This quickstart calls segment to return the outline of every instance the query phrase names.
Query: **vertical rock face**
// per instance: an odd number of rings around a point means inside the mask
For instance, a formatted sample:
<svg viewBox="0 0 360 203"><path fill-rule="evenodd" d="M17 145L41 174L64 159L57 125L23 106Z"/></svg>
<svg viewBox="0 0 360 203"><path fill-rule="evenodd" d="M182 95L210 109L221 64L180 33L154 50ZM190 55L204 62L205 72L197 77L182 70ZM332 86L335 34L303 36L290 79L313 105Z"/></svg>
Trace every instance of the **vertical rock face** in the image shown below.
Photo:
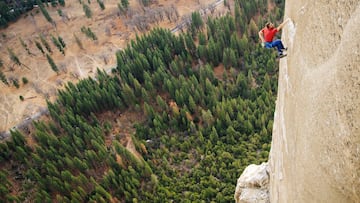
<svg viewBox="0 0 360 203"><path fill-rule="evenodd" d="M237 184L234 197L236 203L269 203L269 172L268 163L264 163L260 165L251 164L247 167L237 181Z"/></svg>
<svg viewBox="0 0 360 203"><path fill-rule="evenodd" d="M273 203L284 202L360 202L360 0L355 0L287 0L285 10L285 19L289 17L293 20L284 27L282 38L285 45L289 47L288 56L280 60L280 66L279 85L275 116L272 145L269 162L270 168L270 198Z"/></svg>

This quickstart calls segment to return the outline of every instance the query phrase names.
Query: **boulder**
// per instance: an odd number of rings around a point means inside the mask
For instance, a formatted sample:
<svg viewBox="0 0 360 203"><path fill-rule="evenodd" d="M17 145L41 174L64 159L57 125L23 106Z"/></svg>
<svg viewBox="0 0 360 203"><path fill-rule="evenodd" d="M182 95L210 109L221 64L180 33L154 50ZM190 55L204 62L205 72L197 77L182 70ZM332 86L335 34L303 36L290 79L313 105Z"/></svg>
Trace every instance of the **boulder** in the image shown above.
<svg viewBox="0 0 360 203"><path fill-rule="evenodd" d="M261 165L257 165L253 164L248 166L244 171L237 181L237 184L234 196L236 203L270 203L269 196L269 172L268 163L262 163Z"/></svg>

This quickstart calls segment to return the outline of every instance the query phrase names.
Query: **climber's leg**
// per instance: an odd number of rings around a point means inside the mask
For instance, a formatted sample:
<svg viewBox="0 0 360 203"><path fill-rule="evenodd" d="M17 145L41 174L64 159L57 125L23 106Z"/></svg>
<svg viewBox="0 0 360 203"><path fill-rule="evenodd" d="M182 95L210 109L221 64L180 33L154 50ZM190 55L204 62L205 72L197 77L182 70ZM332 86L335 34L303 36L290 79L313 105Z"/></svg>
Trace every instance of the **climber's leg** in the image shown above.
<svg viewBox="0 0 360 203"><path fill-rule="evenodd" d="M276 47L279 55L280 55L284 52L282 51L285 50L284 46L281 40L280 39L276 39L278 40L273 40L275 41L271 42L271 46L274 47Z"/></svg>

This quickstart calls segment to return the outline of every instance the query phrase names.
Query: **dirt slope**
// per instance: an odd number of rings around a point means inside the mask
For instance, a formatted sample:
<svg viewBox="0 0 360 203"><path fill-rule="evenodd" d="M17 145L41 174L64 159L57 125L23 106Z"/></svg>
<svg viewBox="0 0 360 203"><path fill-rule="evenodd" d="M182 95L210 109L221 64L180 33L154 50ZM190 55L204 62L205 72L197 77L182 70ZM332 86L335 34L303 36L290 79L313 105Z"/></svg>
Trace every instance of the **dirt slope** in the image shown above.
<svg viewBox="0 0 360 203"><path fill-rule="evenodd" d="M28 119L32 119L34 115L46 106L46 99L54 101L58 88L62 88L69 81L75 82L80 79L93 76L97 68L109 70L116 65L115 52L126 46L127 42L135 37L135 34L143 34L129 25L130 17L118 16L118 6L119 0L105 0L105 11L101 10L96 0L89 5L93 13L93 17L89 19L85 16L82 5L76 0L68 0L65 7L52 8L47 8L50 15L56 23L56 28L46 21L38 8L31 11L32 15L25 15L5 29L0 31L0 59L4 61L3 71L8 79L13 78L19 80L20 88L18 89L13 86L9 87L0 82L0 133ZM172 28L181 22L182 16L189 15L194 11L207 6L216 1L198 0L161 0L153 7L162 8L174 5L180 16L178 20L170 22L166 18L156 26ZM46 58L35 45L35 41L40 42L39 33L44 35L50 45L53 52L51 56L60 70L59 75L52 71ZM50 35L62 37L66 43L65 56L61 54L51 41ZM14 65L9 58L7 48L11 48L18 57L18 59L32 70ZM98 40L93 41L86 37L79 29L83 26L89 27L97 36ZM141 15L143 11L140 7L137 0L129 0L131 12L135 15ZM21 45L19 38L22 38L33 55L29 55ZM78 47L74 35L78 37L82 43L84 50ZM22 77L26 77L30 82L25 85L21 84ZM62 10L64 17L60 17L57 12L58 8ZM25 101L20 101L19 95L24 97Z"/></svg>
<svg viewBox="0 0 360 203"><path fill-rule="evenodd" d="M360 202L360 96L360 43L358 39L360 35L360 4L359 0L324 1L298 0L300 1L286 1L286 9L285 18L290 17L293 21L286 26L283 33L283 39L286 45L289 46L288 57L281 60L280 65L279 88L276 107L272 146L270 156L270 188L271 202Z"/></svg>

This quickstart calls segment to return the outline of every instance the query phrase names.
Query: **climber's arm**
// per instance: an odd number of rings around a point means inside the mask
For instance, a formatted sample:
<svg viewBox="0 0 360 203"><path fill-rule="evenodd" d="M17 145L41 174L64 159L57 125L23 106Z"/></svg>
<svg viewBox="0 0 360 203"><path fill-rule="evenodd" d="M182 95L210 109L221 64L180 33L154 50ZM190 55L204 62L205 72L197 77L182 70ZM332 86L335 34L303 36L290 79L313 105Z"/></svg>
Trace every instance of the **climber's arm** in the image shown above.
<svg viewBox="0 0 360 203"><path fill-rule="evenodd" d="M290 21L290 18L288 18L276 28L279 32L287 22Z"/></svg>
<svg viewBox="0 0 360 203"><path fill-rule="evenodd" d="M263 36L263 30L264 29L260 30L258 34L261 41L263 44L265 41L265 40Z"/></svg>

